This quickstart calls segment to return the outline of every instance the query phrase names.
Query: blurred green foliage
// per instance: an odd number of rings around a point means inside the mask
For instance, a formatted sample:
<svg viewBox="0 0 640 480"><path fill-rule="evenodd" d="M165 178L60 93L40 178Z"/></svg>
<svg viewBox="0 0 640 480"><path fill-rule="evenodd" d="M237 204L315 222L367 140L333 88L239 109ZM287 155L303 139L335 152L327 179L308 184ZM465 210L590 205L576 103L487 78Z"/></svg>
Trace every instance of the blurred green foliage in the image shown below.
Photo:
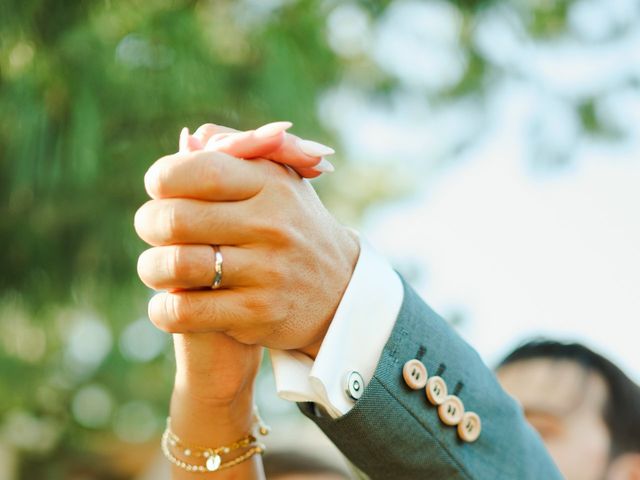
<svg viewBox="0 0 640 480"><path fill-rule="evenodd" d="M0 156L0 242L3 249L0 282L2 300L0 406L4 423L19 431L6 442L23 451L21 478L71 478L70 470L87 468L83 459L110 436L111 419L81 426L71 414L74 400L85 385L99 385L98 403L106 391L106 406L113 404L114 418L131 400L143 401L160 419L165 411L173 372L169 356L162 354L149 361L133 362L114 345L96 365L70 347L69 335L76 331L79 343L96 341L95 335L119 339L125 327L145 312L148 292L138 281L135 269L137 255L144 247L132 230L134 210L147 199L142 184L143 173L155 159L176 149L178 129L211 121L245 129L276 119L292 119L299 133L320 133L315 112L316 93L334 81L340 66L323 40L323 13L315 2L299 2L267 18L248 18L234 2L151 1L107 2L4 1L0 6ZM54 437L43 447L27 444L43 435ZM107 333L97 330L92 335L91 325L108 325Z"/></svg>
<svg viewBox="0 0 640 480"><path fill-rule="evenodd" d="M0 458L17 460L20 479L96 478L92 472L103 471L104 478L129 478L109 461L119 443L142 444L155 438L161 425L171 385L172 363L167 343L134 321L145 316L148 291L136 279L136 257L144 247L132 230L134 210L147 199L142 184L143 173L155 159L176 149L179 128L213 122L244 129L282 118L293 121L296 134L331 142L317 115L318 96L345 77L359 78L362 90L382 97L398 88L398 79L381 71L369 58L340 56L327 45L326 18L340 2L303 0L277 2L157 0L103 1L3 0L0 4L0 362ZM481 94L500 72L473 45L470 34L476 16L500 1L453 1L460 9L464 25L459 44L470 60L460 81L441 91L428 93L441 101ZM563 32L569 2L513 2L532 38L548 38ZM356 182L318 183L333 205L343 200L363 205L389 193L373 173ZM374 22L393 2L353 1ZM599 130L592 103L583 101L578 108L588 130Z"/></svg>

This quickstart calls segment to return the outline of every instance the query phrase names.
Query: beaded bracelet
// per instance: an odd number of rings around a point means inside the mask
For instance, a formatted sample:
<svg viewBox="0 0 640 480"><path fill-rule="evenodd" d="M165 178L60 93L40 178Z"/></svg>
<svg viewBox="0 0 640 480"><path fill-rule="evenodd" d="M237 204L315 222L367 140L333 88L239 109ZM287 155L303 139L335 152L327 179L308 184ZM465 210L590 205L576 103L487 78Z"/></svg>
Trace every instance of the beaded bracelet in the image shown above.
<svg viewBox="0 0 640 480"><path fill-rule="evenodd" d="M162 436L161 443L161 450L169 462L178 467L191 472L213 472L234 466L248 459L256 454L262 454L265 449L264 445L256 443L257 439L253 434L249 434L229 445L214 448L201 446L187 446L171 429L171 418L167 417L167 426ZM179 458L171 452L172 448L178 449L186 457L205 458L204 464L189 463ZM258 430L262 436L269 434L269 428L265 425L260 417L256 407L254 407L254 423L258 425ZM223 463L221 455L245 447L250 448L239 456L233 459Z"/></svg>

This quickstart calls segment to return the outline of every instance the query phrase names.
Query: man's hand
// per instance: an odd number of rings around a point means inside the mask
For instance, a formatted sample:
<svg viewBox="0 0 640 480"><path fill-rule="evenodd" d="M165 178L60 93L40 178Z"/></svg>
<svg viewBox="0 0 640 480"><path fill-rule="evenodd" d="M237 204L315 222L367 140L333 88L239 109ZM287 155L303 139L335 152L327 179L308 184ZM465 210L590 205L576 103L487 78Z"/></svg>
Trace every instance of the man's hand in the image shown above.
<svg viewBox="0 0 640 480"><path fill-rule="evenodd" d="M310 184L288 168L265 160L241 160L220 152L199 151L172 155L160 159L151 167L145 178L146 187L153 199L139 209L135 218L135 228L142 239L154 246L139 257L138 270L143 281L152 288L171 290L153 297L149 304L149 317L158 328L175 333L216 331L225 333L243 343L258 344L280 349L296 349L315 356L352 274L359 252L358 241L352 233L338 223L324 208ZM214 276L214 251L210 245L219 245L224 259L224 271L221 290L208 290Z"/></svg>

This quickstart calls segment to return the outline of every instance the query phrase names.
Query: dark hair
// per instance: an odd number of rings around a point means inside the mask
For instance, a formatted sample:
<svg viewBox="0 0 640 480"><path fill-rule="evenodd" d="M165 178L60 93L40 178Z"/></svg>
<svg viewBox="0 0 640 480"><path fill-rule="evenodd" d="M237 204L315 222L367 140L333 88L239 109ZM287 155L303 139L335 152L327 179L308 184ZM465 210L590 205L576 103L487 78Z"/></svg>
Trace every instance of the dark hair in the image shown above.
<svg viewBox="0 0 640 480"><path fill-rule="evenodd" d="M263 459L265 475L268 479L273 477L296 473L297 474L309 473L312 474L329 474L340 475L345 479L349 478L344 470L315 456L313 456L297 451L285 451L267 452Z"/></svg>
<svg viewBox="0 0 640 480"><path fill-rule="evenodd" d="M624 453L640 453L640 387L629 378L620 368L604 357L583 345L576 343L565 343L543 339L537 339L525 343L518 347L503 359L497 368L519 361L541 358L572 361L584 368L588 372L592 372L601 376L607 385L608 393L608 398L602 414L611 436L611 454L612 458Z"/></svg>

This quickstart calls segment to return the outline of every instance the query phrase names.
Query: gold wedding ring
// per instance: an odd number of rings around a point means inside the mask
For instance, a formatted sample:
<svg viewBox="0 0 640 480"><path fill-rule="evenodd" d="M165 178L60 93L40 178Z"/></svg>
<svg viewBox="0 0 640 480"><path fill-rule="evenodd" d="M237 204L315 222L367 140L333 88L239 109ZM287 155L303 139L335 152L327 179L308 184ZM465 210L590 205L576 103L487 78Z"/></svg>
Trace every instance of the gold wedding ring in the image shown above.
<svg viewBox="0 0 640 480"><path fill-rule="evenodd" d="M222 254L218 245L212 245L214 252L214 265L215 273L213 281L211 287L212 290L218 289L221 285L223 273L223 258Z"/></svg>

